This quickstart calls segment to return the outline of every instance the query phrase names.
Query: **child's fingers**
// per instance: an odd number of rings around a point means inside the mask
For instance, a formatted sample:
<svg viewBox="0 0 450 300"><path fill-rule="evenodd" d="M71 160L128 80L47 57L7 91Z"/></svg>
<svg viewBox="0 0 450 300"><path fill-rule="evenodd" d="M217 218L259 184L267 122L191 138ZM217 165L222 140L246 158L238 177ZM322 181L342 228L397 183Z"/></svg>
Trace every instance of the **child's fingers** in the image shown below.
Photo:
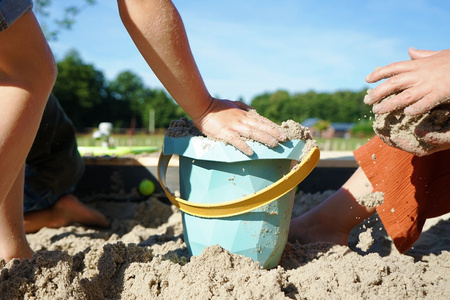
<svg viewBox="0 0 450 300"><path fill-rule="evenodd" d="M391 136L391 140L395 147L407 152L408 152L417 156L423 156L427 154L428 154L425 150L417 146L413 145L406 140L396 136Z"/></svg>
<svg viewBox="0 0 450 300"><path fill-rule="evenodd" d="M407 75L399 74L401 75L396 75L390 78L368 93L364 99L364 103L368 105L372 105L395 93L400 92L410 87L412 84L410 77Z"/></svg>
<svg viewBox="0 0 450 300"><path fill-rule="evenodd" d="M260 115L255 112L256 113L249 114L250 117L256 120L257 123L252 125L253 126L263 132L265 132L271 136L272 137L281 142L286 140L287 138L285 134L279 129L279 126L270 120Z"/></svg>
<svg viewBox="0 0 450 300"><path fill-rule="evenodd" d="M367 75L365 79L368 83L374 83L380 80L388 78L398 74L406 72L410 70L411 68L409 64L412 61L403 61L401 62L396 62L383 67L378 68L374 71Z"/></svg>
<svg viewBox="0 0 450 300"><path fill-rule="evenodd" d="M435 54L439 52L440 51L422 50L415 49L411 47L410 47L408 51L410 58L414 60L414 59L418 59L427 57Z"/></svg>
<svg viewBox="0 0 450 300"><path fill-rule="evenodd" d="M219 139L223 140L223 141L232 145L242 152L248 156L252 156L253 155L253 151L249 145L248 147L248 145L237 132L234 132L227 134L220 138Z"/></svg>
<svg viewBox="0 0 450 300"><path fill-rule="evenodd" d="M374 104L373 107L373 112L377 114L382 114L386 113L407 107L416 103L421 102L426 92L422 86L414 86L407 89L397 94L388 97L382 101Z"/></svg>
<svg viewBox="0 0 450 300"><path fill-rule="evenodd" d="M410 116L422 114L427 112L443 103L448 102L449 98L444 98L440 99L433 93L426 94L423 98L407 107L404 111L405 115L409 115ZM435 99L439 99L437 102Z"/></svg>
<svg viewBox="0 0 450 300"><path fill-rule="evenodd" d="M420 139L427 143L435 145L449 145L450 143L450 131L442 132L435 132L415 131L416 135L420 136Z"/></svg>

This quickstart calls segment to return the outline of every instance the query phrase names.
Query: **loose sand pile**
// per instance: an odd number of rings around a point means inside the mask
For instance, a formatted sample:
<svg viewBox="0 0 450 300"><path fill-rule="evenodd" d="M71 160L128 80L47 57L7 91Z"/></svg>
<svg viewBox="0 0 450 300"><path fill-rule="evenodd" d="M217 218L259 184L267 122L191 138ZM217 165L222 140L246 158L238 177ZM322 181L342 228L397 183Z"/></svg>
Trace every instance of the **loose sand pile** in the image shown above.
<svg viewBox="0 0 450 300"><path fill-rule="evenodd" d="M73 226L56 229L43 229L26 237L37 254L30 260L0 263L0 299L212 299L436 299L450 299L450 220L443 218L434 221L407 255L398 254L376 216L364 222L352 232L349 247L327 244L316 244L302 245L288 243L278 268L265 270L248 258L232 254L217 246L208 247L200 256L190 257L184 242L180 212L153 197L143 202L131 203L100 201L90 205L100 210L112 220L111 229L101 229ZM296 197L293 216L301 214L313 207L330 195L331 191L312 195L300 192Z"/></svg>
<svg viewBox="0 0 450 300"><path fill-rule="evenodd" d="M154 196L142 202L125 202L101 200L87 204L104 213L112 221L109 229L88 228L81 226L70 226L57 229L45 228L34 234L26 235L35 254L32 260L4 262L0 261L0 299L243 299L450 299L450 215L430 221L420 239L406 255L399 254L393 245L376 215L365 221L354 229L349 240L349 247L323 243L303 245L287 243L278 267L268 270L263 269L249 258L230 253L217 245L205 248L201 255L191 257L183 240L181 213L175 208L162 203ZM315 194L305 194L300 191L296 196L292 217L303 214L331 195L332 191ZM297 128L297 134L304 129L285 123L280 127Z"/></svg>

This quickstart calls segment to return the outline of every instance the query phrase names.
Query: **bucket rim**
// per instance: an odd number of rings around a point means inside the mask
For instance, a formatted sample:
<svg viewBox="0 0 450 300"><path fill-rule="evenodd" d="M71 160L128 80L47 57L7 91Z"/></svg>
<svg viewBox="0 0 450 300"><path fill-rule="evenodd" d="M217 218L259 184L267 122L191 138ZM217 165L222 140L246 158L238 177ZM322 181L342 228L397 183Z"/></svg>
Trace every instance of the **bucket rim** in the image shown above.
<svg viewBox="0 0 450 300"><path fill-rule="evenodd" d="M163 150L164 155L170 155L174 154L194 159L222 162L234 162L247 161L259 159L281 159L298 160L301 155L306 144L305 140L296 139L278 143L278 145L273 148L261 143L254 141L245 141L253 150L253 156L248 156L230 144L217 140L213 140L206 137L196 136L172 137L165 135L164 139Z"/></svg>

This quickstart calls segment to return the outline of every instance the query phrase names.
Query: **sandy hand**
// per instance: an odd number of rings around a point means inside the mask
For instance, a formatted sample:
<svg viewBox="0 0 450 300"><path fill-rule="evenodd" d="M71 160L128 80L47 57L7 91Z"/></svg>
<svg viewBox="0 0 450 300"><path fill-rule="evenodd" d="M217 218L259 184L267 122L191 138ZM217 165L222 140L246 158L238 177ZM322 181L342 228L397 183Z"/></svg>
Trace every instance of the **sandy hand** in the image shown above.
<svg viewBox="0 0 450 300"><path fill-rule="evenodd" d="M203 133L209 137L221 140L234 146L241 151L249 156L253 155L253 151L244 141L245 138L257 141L265 144L271 147L275 147L280 141L285 141L286 137L276 124L265 118L249 111L251 107L242 102L226 100L213 99L210 106L206 112L200 117L193 119L194 125Z"/></svg>
<svg viewBox="0 0 450 300"><path fill-rule="evenodd" d="M410 47L409 54L412 60L393 63L384 67L379 68L366 77L366 82L373 83L387 78L387 80L374 89L365 97L364 102L369 105L373 105L373 112L379 114L386 113L403 108L406 115L418 115L424 113L441 104L450 102L450 76L448 76L450 69L450 50L436 51L416 50ZM386 101L380 102L391 94L397 94Z"/></svg>
<svg viewBox="0 0 450 300"><path fill-rule="evenodd" d="M429 144L434 146L434 148L419 156L429 155L429 154L440 151L450 149L450 129L445 132L429 132L424 130L420 128L416 128L415 133L421 140Z"/></svg>
<svg viewBox="0 0 450 300"><path fill-rule="evenodd" d="M403 137L400 135L391 135L390 137L380 136L387 144L405 151L420 157L423 156L429 155L433 153L448 149L450 149L450 131L443 132L427 131L419 127L413 128L417 141L410 138Z"/></svg>
<svg viewBox="0 0 450 300"><path fill-rule="evenodd" d="M390 137L390 141L388 144L404 151L408 152L417 156L424 156L428 154L431 154L432 152L421 147L420 147L416 144L412 143L406 139L404 139L398 136L392 136Z"/></svg>
<svg viewBox="0 0 450 300"><path fill-rule="evenodd" d="M403 150L418 156L423 156L427 155L450 148L450 105L444 104L431 110L430 112L415 116L406 116L402 109L385 114L376 114L373 126L374 130L386 144Z"/></svg>

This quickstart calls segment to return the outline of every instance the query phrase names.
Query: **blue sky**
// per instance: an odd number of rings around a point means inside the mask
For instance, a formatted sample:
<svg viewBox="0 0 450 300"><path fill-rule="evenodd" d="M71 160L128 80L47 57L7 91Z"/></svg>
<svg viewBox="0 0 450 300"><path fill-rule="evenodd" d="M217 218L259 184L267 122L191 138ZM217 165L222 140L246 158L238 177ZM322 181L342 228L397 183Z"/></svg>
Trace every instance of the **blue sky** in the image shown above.
<svg viewBox="0 0 450 300"><path fill-rule="evenodd" d="M332 92L338 90L359 90L366 87L375 87L365 83L364 77L376 67L396 61L409 59L407 51L410 46L420 49L438 50L450 48L450 0L353 0L347 1L325 0L230 0L226 1L210 0L173 0L183 19L194 56L207 87L212 95L234 100L242 96L247 103L256 95L283 89L293 93L314 90L320 92ZM148 87L157 88L163 87L142 58L129 37L119 18L116 0L97 0L97 4L85 8L79 15L73 28L60 34L58 40L49 44L57 59L61 59L69 49L77 49L84 61L92 64L104 73L107 79L112 80L122 71L129 70L139 75ZM80 0L53 0L52 12L55 16L62 7L71 3L80 3Z"/></svg>

